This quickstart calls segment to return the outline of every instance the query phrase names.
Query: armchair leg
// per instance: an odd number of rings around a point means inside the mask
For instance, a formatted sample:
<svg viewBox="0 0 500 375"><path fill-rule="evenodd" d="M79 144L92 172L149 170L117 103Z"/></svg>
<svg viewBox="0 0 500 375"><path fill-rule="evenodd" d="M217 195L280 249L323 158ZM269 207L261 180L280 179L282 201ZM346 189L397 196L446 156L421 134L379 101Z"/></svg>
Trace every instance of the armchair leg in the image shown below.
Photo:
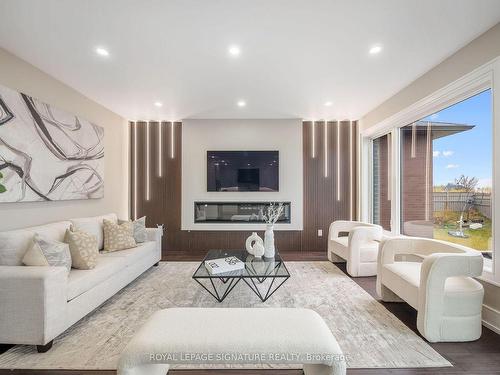
<svg viewBox="0 0 500 375"><path fill-rule="evenodd" d="M388 288L384 285L381 285L381 294L380 296L382 301L387 302L403 302L403 300Z"/></svg>
<svg viewBox="0 0 500 375"><path fill-rule="evenodd" d="M51 341L44 345L36 345L37 351L39 353L44 353L48 351L52 348L53 342L53 340L51 340Z"/></svg>
<svg viewBox="0 0 500 375"><path fill-rule="evenodd" d="M328 254L328 258L331 262L336 263L345 263L346 261L346 260L337 255L330 251Z"/></svg>
<svg viewBox="0 0 500 375"><path fill-rule="evenodd" d="M159 264L159 262L158 262L153 265L153 266L157 267Z"/></svg>

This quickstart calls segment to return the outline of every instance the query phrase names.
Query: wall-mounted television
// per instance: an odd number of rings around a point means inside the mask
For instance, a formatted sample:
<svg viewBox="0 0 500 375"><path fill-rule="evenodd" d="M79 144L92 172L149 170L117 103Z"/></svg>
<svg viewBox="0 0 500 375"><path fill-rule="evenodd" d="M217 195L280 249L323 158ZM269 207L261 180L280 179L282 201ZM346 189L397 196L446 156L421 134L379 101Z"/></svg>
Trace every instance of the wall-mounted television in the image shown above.
<svg viewBox="0 0 500 375"><path fill-rule="evenodd" d="M270 192L279 191L279 151L207 151L207 191L212 192L246 192L251 191Z"/></svg>

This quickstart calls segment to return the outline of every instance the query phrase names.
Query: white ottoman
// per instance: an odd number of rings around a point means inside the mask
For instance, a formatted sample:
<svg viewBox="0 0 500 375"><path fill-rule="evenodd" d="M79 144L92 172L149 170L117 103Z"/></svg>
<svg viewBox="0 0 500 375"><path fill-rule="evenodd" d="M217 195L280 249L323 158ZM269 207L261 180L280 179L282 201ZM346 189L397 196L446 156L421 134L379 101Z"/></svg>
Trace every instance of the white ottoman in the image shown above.
<svg viewBox="0 0 500 375"><path fill-rule="evenodd" d="M124 350L118 364L118 375L163 375L167 373L170 364L303 364L305 375L339 375L347 373L345 359L339 346L327 325L316 312L306 309L278 308L173 308L156 312L140 329Z"/></svg>

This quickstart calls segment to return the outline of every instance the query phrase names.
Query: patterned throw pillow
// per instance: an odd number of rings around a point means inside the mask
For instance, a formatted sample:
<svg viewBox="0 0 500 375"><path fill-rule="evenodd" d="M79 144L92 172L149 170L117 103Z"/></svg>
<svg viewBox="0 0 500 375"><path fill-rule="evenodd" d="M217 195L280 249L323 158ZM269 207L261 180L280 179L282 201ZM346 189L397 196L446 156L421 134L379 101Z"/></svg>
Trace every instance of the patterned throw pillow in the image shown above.
<svg viewBox="0 0 500 375"><path fill-rule="evenodd" d="M69 273L71 267L71 263L72 261L68 245L64 243L57 241L35 234L30 247L24 256L22 262L28 266L65 266Z"/></svg>
<svg viewBox="0 0 500 375"><path fill-rule="evenodd" d="M91 234L80 230L76 230L72 225L71 228L65 232L65 242L69 244L69 249L71 253L72 261L72 268L86 270L95 268L97 262L98 250L97 237Z"/></svg>
<svg viewBox="0 0 500 375"><path fill-rule="evenodd" d="M131 248L136 246L136 242L133 236L133 229L134 227L132 222L125 222L121 224L118 224L108 220L104 219L103 223L104 225L104 251L109 252Z"/></svg>
<svg viewBox="0 0 500 375"><path fill-rule="evenodd" d="M146 216L144 216L140 218L133 221L132 220L133 226L133 236L137 244L138 243L143 243L147 241L146 220ZM120 220L119 220L119 224L122 224L128 221Z"/></svg>

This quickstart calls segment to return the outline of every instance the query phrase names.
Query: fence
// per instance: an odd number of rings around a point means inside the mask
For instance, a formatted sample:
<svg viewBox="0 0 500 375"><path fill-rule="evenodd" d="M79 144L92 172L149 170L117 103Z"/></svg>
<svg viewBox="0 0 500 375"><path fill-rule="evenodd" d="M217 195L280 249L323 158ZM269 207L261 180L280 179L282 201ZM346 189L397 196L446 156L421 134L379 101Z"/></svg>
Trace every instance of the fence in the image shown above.
<svg viewBox="0 0 500 375"><path fill-rule="evenodd" d="M448 210L461 212L469 199L471 200L471 206L477 210L486 217L491 219L491 193L474 193L468 194L464 192L433 192L433 199L434 211L443 211Z"/></svg>

